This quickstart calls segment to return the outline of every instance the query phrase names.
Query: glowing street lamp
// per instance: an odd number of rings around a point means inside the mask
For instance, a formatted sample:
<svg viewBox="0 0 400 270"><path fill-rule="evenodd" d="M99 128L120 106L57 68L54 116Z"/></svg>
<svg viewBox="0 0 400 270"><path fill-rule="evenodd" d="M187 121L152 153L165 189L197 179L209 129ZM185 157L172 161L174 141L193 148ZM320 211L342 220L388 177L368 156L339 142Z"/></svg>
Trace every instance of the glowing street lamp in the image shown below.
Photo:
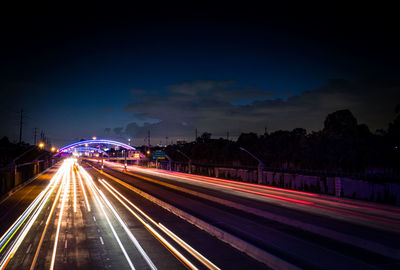
<svg viewBox="0 0 400 270"><path fill-rule="evenodd" d="M53 146L51 149L51 152L55 152L56 150L55 146L54 148Z"/></svg>
<svg viewBox="0 0 400 270"><path fill-rule="evenodd" d="M40 142L38 145L40 149L43 149L45 145L43 142Z"/></svg>
<svg viewBox="0 0 400 270"><path fill-rule="evenodd" d="M93 136L92 139L95 140L98 138L95 136Z"/></svg>

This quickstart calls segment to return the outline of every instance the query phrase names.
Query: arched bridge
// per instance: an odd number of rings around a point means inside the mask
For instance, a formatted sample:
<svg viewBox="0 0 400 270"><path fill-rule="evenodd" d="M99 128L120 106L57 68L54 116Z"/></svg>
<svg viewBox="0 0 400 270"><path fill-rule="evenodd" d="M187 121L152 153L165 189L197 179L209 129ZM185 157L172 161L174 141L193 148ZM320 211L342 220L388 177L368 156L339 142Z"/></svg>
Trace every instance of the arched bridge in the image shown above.
<svg viewBox="0 0 400 270"><path fill-rule="evenodd" d="M136 150L135 148L127 144L112 140L100 139L97 139L93 140L85 140L73 143L60 148L59 152L54 155L58 155L62 153L67 153L73 151L74 149L78 149L82 147L83 146L85 147L89 147L89 145L112 145L117 146L123 148L127 150ZM102 150L92 147L89 148L95 149L99 152L102 152Z"/></svg>
<svg viewBox="0 0 400 270"><path fill-rule="evenodd" d="M108 156L108 153L101 149L93 147L77 147L64 151L65 152L69 152L67 153L76 152L96 152L101 153L107 156Z"/></svg>

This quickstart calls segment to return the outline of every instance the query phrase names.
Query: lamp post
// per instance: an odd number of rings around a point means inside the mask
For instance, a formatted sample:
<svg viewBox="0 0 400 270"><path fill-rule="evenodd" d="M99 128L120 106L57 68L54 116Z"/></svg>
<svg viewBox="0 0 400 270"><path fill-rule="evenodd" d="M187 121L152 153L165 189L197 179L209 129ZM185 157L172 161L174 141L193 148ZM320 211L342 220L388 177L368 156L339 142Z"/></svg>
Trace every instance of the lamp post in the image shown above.
<svg viewBox="0 0 400 270"><path fill-rule="evenodd" d="M172 162L173 160L167 155L164 156L168 159L168 167L169 171L172 171Z"/></svg>
<svg viewBox="0 0 400 270"><path fill-rule="evenodd" d="M245 152L258 161L258 167L257 165L258 173L257 182L258 184L262 184L263 172L263 171L265 167L264 163L258 158L247 150L242 147L239 148L239 149Z"/></svg>
<svg viewBox="0 0 400 270"><path fill-rule="evenodd" d="M38 146L42 151L44 148L45 144L42 142L41 141L38 145Z"/></svg>
<svg viewBox="0 0 400 270"><path fill-rule="evenodd" d="M124 170L127 171L127 150L123 150L124 154Z"/></svg>
<svg viewBox="0 0 400 270"><path fill-rule="evenodd" d="M188 164L189 168L188 169L188 173L191 174L191 161L190 157L188 157L185 153L181 152L178 148L177 151L178 152L184 156L184 157L188 159Z"/></svg>

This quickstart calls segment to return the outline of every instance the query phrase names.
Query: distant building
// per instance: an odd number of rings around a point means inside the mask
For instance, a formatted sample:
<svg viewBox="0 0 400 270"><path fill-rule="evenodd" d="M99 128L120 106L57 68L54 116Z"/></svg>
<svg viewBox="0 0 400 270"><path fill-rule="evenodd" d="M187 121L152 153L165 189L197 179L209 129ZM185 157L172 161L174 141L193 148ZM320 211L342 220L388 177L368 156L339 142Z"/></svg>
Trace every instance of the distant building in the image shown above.
<svg viewBox="0 0 400 270"><path fill-rule="evenodd" d="M184 139L177 139L176 141L178 145L186 144L188 142Z"/></svg>

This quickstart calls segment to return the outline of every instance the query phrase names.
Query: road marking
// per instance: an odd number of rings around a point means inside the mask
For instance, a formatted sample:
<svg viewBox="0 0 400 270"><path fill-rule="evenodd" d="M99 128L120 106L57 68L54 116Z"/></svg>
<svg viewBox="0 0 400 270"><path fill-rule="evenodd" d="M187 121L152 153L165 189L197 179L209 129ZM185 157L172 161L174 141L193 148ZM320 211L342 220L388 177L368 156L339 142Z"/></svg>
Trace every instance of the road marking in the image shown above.
<svg viewBox="0 0 400 270"><path fill-rule="evenodd" d="M104 244L104 242L102 237L100 235L99 239L100 237L100 241L103 246Z"/></svg>
<svg viewBox="0 0 400 270"><path fill-rule="evenodd" d="M70 173L68 170L68 173L64 175L64 178L62 184L64 190L63 191L63 200L62 200L60 212L57 226L56 235L54 243L54 245L51 260L50 266L50 270L53 270L54 268L55 259L58 241L60 229L61 226L63 213L66 199L67 199L67 195L70 182Z"/></svg>
<svg viewBox="0 0 400 270"><path fill-rule="evenodd" d="M67 240L65 240L65 246L64 246L66 250L67 248Z"/></svg>
<svg viewBox="0 0 400 270"><path fill-rule="evenodd" d="M187 258L174 247L162 236L157 232L143 219L136 213L125 203L121 199L121 198L131 205L151 222L169 236L177 243L197 259L205 265L206 265L208 269L220 269L185 242L179 238L165 227L160 224L158 224L140 209L120 193L113 187L103 179L99 179L100 183L130 212L144 225L149 232L150 232L180 260L186 266L191 269L197 269Z"/></svg>
<svg viewBox="0 0 400 270"><path fill-rule="evenodd" d="M96 219L94 215L93 218L96 223Z"/></svg>
<svg viewBox="0 0 400 270"><path fill-rule="evenodd" d="M131 260L115 230L105 210L105 208L101 201L99 195L96 193L101 193L101 192L95 185L93 181L91 176L80 166L78 164L78 167L84 178L89 187L90 193L93 195L101 209L106 220L116 240L119 245L121 250L125 257L129 265L132 270L136 270Z"/></svg>
<svg viewBox="0 0 400 270"><path fill-rule="evenodd" d="M42 220L40 223L40 227L42 225L44 221Z"/></svg>
<svg viewBox="0 0 400 270"><path fill-rule="evenodd" d="M30 244L27 249L26 254L28 254L31 248L32 244Z"/></svg>

